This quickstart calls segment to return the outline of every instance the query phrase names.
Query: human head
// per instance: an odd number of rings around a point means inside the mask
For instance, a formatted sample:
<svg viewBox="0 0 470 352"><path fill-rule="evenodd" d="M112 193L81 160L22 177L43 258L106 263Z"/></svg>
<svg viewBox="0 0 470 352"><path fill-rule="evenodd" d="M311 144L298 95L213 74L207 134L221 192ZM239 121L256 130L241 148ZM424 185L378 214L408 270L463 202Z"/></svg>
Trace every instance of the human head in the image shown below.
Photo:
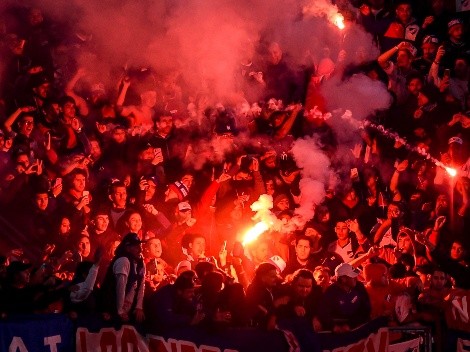
<svg viewBox="0 0 470 352"><path fill-rule="evenodd" d="M283 54L282 50L280 46L277 42L272 42L269 47L268 49L269 55L269 59L270 63L274 65L278 65L282 59Z"/></svg>
<svg viewBox="0 0 470 352"><path fill-rule="evenodd" d="M162 248L161 239L155 237L150 239L145 243L144 250L146 259L156 259L161 257L162 253Z"/></svg>
<svg viewBox="0 0 470 352"><path fill-rule="evenodd" d="M66 236L70 234L71 228L71 224L70 220L66 217L64 217L60 220L59 227L59 234L62 235Z"/></svg>
<svg viewBox="0 0 470 352"><path fill-rule="evenodd" d="M41 192L36 192L34 195L34 202L38 210L39 209L41 211L45 211L47 208L49 203L49 199L48 194L49 193L40 191Z"/></svg>
<svg viewBox="0 0 470 352"><path fill-rule="evenodd" d="M292 285L295 295L303 299L307 297L312 292L312 288L316 283L312 271L305 269L298 269L293 275Z"/></svg>
<svg viewBox="0 0 470 352"><path fill-rule="evenodd" d="M348 225L345 220L339 220L341 221L337 221L335 227L335 232L338 240L345 240L349 238L349 229Z"/></svg>
<svg viewBox="0 0 470 352"><path fill-rule="evenodd" d="M152 108L156 105L157 99L157 94L155 91L151 90L150 90L142 93L140 96L143 107L144 106L148 108Z"/></svg>
<svg viewBox="0 0 470 352"><path fill-rule="evenodd" d="M197 287L196 282L197 284L197 276L195 272L191 270L183 272L179 275L175 281L174 286L178 297L184 301L193 303L192 302L195 296L195 290Z"/></svg>
<svg viewBox="0 0 470 352"><path fill-rule="evenodd" d="M190 219L191 219L192 215L192 210L191 205L187 202L181 202L176 206L175 213L175 217L176 221L180 223L185 222Z"/></svg>
<svg viewBox="0 0 470 352"><path fill-rule="evenodd" d="M130 211L128 215L127 219L125 223L129 231L133 233L138 233L142 228L142 219L140 213L136 211Z"/></svg>
<svg viewBox="0 0 470 352"><path fill-rule="evenodd" d="M450 251L450 256L453 260L458 261L464 260L466 255L466 250L462 244L462 243L458 241L454 241L452 244Z"/></svg>
<svg viewBox="0 0 470 352"><path fill-rule="evenodd" d="M288 196L284 194L279 194L279 195L275 197L273 203L276 208L281 211L287 210L290 208L290 204Z"/></svg>
<svg viewBox="0 0 470 352"><path fill-rule="evenodd" d="M189 253L194 259L201 258L205 257L206 243L205 236L196 234L194 235L193 235L188 245Z"/></svg>
<svg viewBox="0 0 470 352"><path fill-rule="evenodd" d="M403 24L406 25L411 21L412 13L412 7L410 1L406 0L401 0L403 1L399 1L397 5L395 10L397 19Z"/></svg>
<svg viewBox="0 0 470 352"><path fill-rule="evenodd" d="M297 259L301 261L305 261L309 259L312 246L311 245L311 241L309 237L305 236L298 236L300 237L296 238L295 245L295 251Z"/></svg>
<svg viewBox="0 0 470 352"><path fill-rule="evenodd" d="M254 281L261 283L261 284L269 289L275 287L277 283L279 278L277 273L277 269L275 265L270 263L261 263L255 271L255 276Z"/></svg>
<svg viewBox="0 0 470 352"><path fill-rule="evenodd" d="M250 252L254 261L257 263L259 263L267 261L269 257L269 246L268 242L262 239L259 239L252 244Z"/></svg>
<svg viewBox="0 0 470 352"><path fill-rule="evenodd" d="M116 126L113 130L112 134L112 138L117 144L121 144L125 142L127 138L126 135L126 129L122 126Z"/></svg>
<svg viewBox="0 0 470 352"><path fill-rule="evenodd" d="M165 112L165 113L157 115L156 121L155 122L155 126L157 133L164 137L170 134L171 131L173 127L173 117L171 113L167 112Z"/></svg>
<svg viewBox="0 0 470 352"><path fill-rule="evenodd" d="M70 189L81 194L84 191L86 187L86 183L87 175L86 171L81 169L76 168L69 174L70 184Z"/></svg>
<svg viewBox="0 0 470 352"><path fill-rule="evenodd" d="M139 259L141 255L142 251L142 242L139 238L137 234L135 233L129 232L131 233L126 234L121 242L118 246L115 252L118 253L122 253L127 254L134 258L135 259Z"/></svg>
<svg viewBox="0 0 470 352"><path fill-rule="evenodd" d="M440 268L437 268L433 270L431 277L431 281L430 286L431 288L436 290L440 290L444 289L447 283L447 276L445 272Z"/></svg>
<svg viewBox="0 0 470 352"><path fill-rule="evenodd" d="M34 129L35 123L33 115L29 114L21 114L18 120L18 130L20 134L24 135L29 137Z"/></svg>
<svg viewBox="0 0 470 352"><path fill-rule="evenodd" d="M90 254L91 250L91 246L89 237L87 236L80 236L77 242L77 251L83 258L87 258Z"/></svg>
<svg viewBox="0 0 470 352"><path fill-rule="evenodd" d="M436 36L430 35L424 37L421 47L424 59L430 61L434 60L435 56L436 55L439 43L439 39Z"/></svg>
<svg viewBox="0 0 470 352"><path fill-rule="evenodd" d="M71 119L75 117L76 115L76 104L75 100L71 97L69 96L65 96L60 100L59 104L63 115L65 119Z"/></svg>
<svg viewBox="0 0 470 352"><path fill-rule="evenodd" d="M95 213L93 218L92 223L94 226L96 231L102 232L106 231L109 225L109 216L108 211L103 208L104 209L98 209Z"/></svg>
<svg viewBox="0 0 470 352"><path fill-rule="evenodd" d="M463 21L460 19L455 18L448 22L448 30L449 38L452 42L459 43L462 41L464 32Z"/></svg>
<svg viewBox="0 0 470 352"><path fill-rule="evenodd" d="M335 275L337 278L337 282L343 286L347 288L351 289L355 287L357 282L357 277L360 273L349 264L347 263L343 263L339 265L338 265L335 270Z"/></svg>
<svg viewBox="0 0 470 352"><path fill-rule="evenodd" d="M364 270L364 274L365 280L369 285L374 286L387 286L389 282L388 277L388 271L387 267L383 264L379 263L369 264L365 265Z"/></svg>
<svg viewBox="0 0 470 352"><path fill-rule="evenodd" d="M412 52L409 51L409 49L403 48L399 50L398 49L397 58L397 67L401 68L402 69L407 70L411 69L411 65L413 60L413 56Z"/></svg>
<svg viewBox="0 0 470 352"><path fill-rule="evenodd" d="M387 218L390 219L397 219L403 216L403 211L402 213L401 205L397 202L391 202L388 207L387 210Z"/></svg>
<svg viewBox="0 0 470 352"><path fill-rule="evenodd" d="M314 277L317 284L324 289L329 286L331 277L329 268L324 266L317 266L314 271Z"/></svg>
<svg viewBox="0 0 470 352"><path fill-rule="evenodd" d="M411 230L407 229L401 229L397 236L397 249L402 253L407 253L414 254L413 244L412 235L413 237Z"/></svg>
<svg viewBox="0 0 470 352"><path fill-rule="evenodd" d="M119 209L124 209L126 208L127 198L127 189L124 183L120 181L115 181L111 183L110 190L109 198L112 202L113 203L113 207Z"/></svg>
<svg viewBox="0 0 470 352"><path fill-rule="evenodd" d="M406 79L407 85L407 89L410 94L414 96L418 96L419 92L422 90L424 81L423 77L418 73L414 72L408 75Z"/></svg>
<svg viewBox="0 0 470 352"><path fill-rule="evenodd" d="M165 202L167 202L173 199L177 199L181 201L188 196L189 192L189 190L187 186L181 182L177 181L169 185L167 190L165 193Z"/></svg>

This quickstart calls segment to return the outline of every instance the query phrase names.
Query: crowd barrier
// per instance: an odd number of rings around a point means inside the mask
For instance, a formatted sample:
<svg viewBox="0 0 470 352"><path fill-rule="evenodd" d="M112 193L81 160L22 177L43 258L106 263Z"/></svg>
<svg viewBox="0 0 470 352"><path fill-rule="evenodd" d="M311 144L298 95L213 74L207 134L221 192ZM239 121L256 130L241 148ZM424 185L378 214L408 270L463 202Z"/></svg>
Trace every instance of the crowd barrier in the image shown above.
<svg viewBox="0 0 470 352"><path fill-rule="evenodd" d="M378 319L348 333L341 334L325 333L314 333L310 330L292 322L285 322L279 329L272 331L264 331L253 329L220 329L216 331L203 328L188 328L173 331L170 335L161 336L148 334L144 336L137 331L135 327L126 324L118 328L97 328L77 327L65 314L44 315L18 316L0 322L0 351L17 352L177 352L252 352L259 351L282 352L295 352L299 351L320 352L400 352L408 351L431 352L431 337L429 329L421 328L386 328L384 320ZM446 346L449 351L470 351L470 333L450 331ZM390 337L399 333L403 336L399 341L391 343Z"/></svg>

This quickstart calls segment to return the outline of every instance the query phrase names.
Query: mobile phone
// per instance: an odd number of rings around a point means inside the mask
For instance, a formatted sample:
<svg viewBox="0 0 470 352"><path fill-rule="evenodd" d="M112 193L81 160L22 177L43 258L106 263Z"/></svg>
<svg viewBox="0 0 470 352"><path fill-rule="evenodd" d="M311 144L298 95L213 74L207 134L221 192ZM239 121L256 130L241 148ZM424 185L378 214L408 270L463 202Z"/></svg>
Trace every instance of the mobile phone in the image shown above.
<svg viewBox="0 0 470 352"><path fill-rule="evenodd" d="M449 79L450 75L450 69L445 69L444 72L443 77L448 77Z"/></svg>
<svg viewBox="0 0 470 352"><path fill-rule="evenodd" d="M84 192L83 190L83 197L89 196L89 194L90 192L85 190Z"/></svg>

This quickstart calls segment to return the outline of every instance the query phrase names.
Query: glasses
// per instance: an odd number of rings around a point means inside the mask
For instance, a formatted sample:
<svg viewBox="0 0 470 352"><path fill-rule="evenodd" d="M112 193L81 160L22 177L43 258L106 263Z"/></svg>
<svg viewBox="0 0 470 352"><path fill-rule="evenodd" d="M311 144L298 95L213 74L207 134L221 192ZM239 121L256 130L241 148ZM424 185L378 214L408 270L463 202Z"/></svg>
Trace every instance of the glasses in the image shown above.
<svg viewBox="0 0 470 352"><path fill-rule="evenodd" d="M23 121L22 123L27 126L35 124L34 123L34 121L26 120L27 121Z"/></svg>

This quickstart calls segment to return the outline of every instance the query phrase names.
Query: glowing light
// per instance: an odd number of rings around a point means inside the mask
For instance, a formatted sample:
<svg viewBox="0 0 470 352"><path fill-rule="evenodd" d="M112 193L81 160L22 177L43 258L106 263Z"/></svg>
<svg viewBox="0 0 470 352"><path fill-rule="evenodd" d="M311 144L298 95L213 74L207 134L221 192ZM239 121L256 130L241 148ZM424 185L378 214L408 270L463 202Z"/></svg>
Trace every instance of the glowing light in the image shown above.
<svg viewBox="0 0 470 352"><path fill-rule="evenodd" d="M338 27L341 31L342 30L345 28L344 19L343 15L339 13L338 13L334 15L333 20L334 25Z"/></svg>
<svg viewBox="0 0 470 352"><path fill-rule="evenodd" d="M250 243L254 241L263 233L269 229L269 228L268 224L263 221L261 221L256 224L245 233L244 238L242 244L245 245Z"/></svg>
<svg viewBox="0 0 470 352"><path fill-rule="evenodd" d="M457 170L449 167L445 167L446 172L452 177L455 177L457 174Z"/></svg>

